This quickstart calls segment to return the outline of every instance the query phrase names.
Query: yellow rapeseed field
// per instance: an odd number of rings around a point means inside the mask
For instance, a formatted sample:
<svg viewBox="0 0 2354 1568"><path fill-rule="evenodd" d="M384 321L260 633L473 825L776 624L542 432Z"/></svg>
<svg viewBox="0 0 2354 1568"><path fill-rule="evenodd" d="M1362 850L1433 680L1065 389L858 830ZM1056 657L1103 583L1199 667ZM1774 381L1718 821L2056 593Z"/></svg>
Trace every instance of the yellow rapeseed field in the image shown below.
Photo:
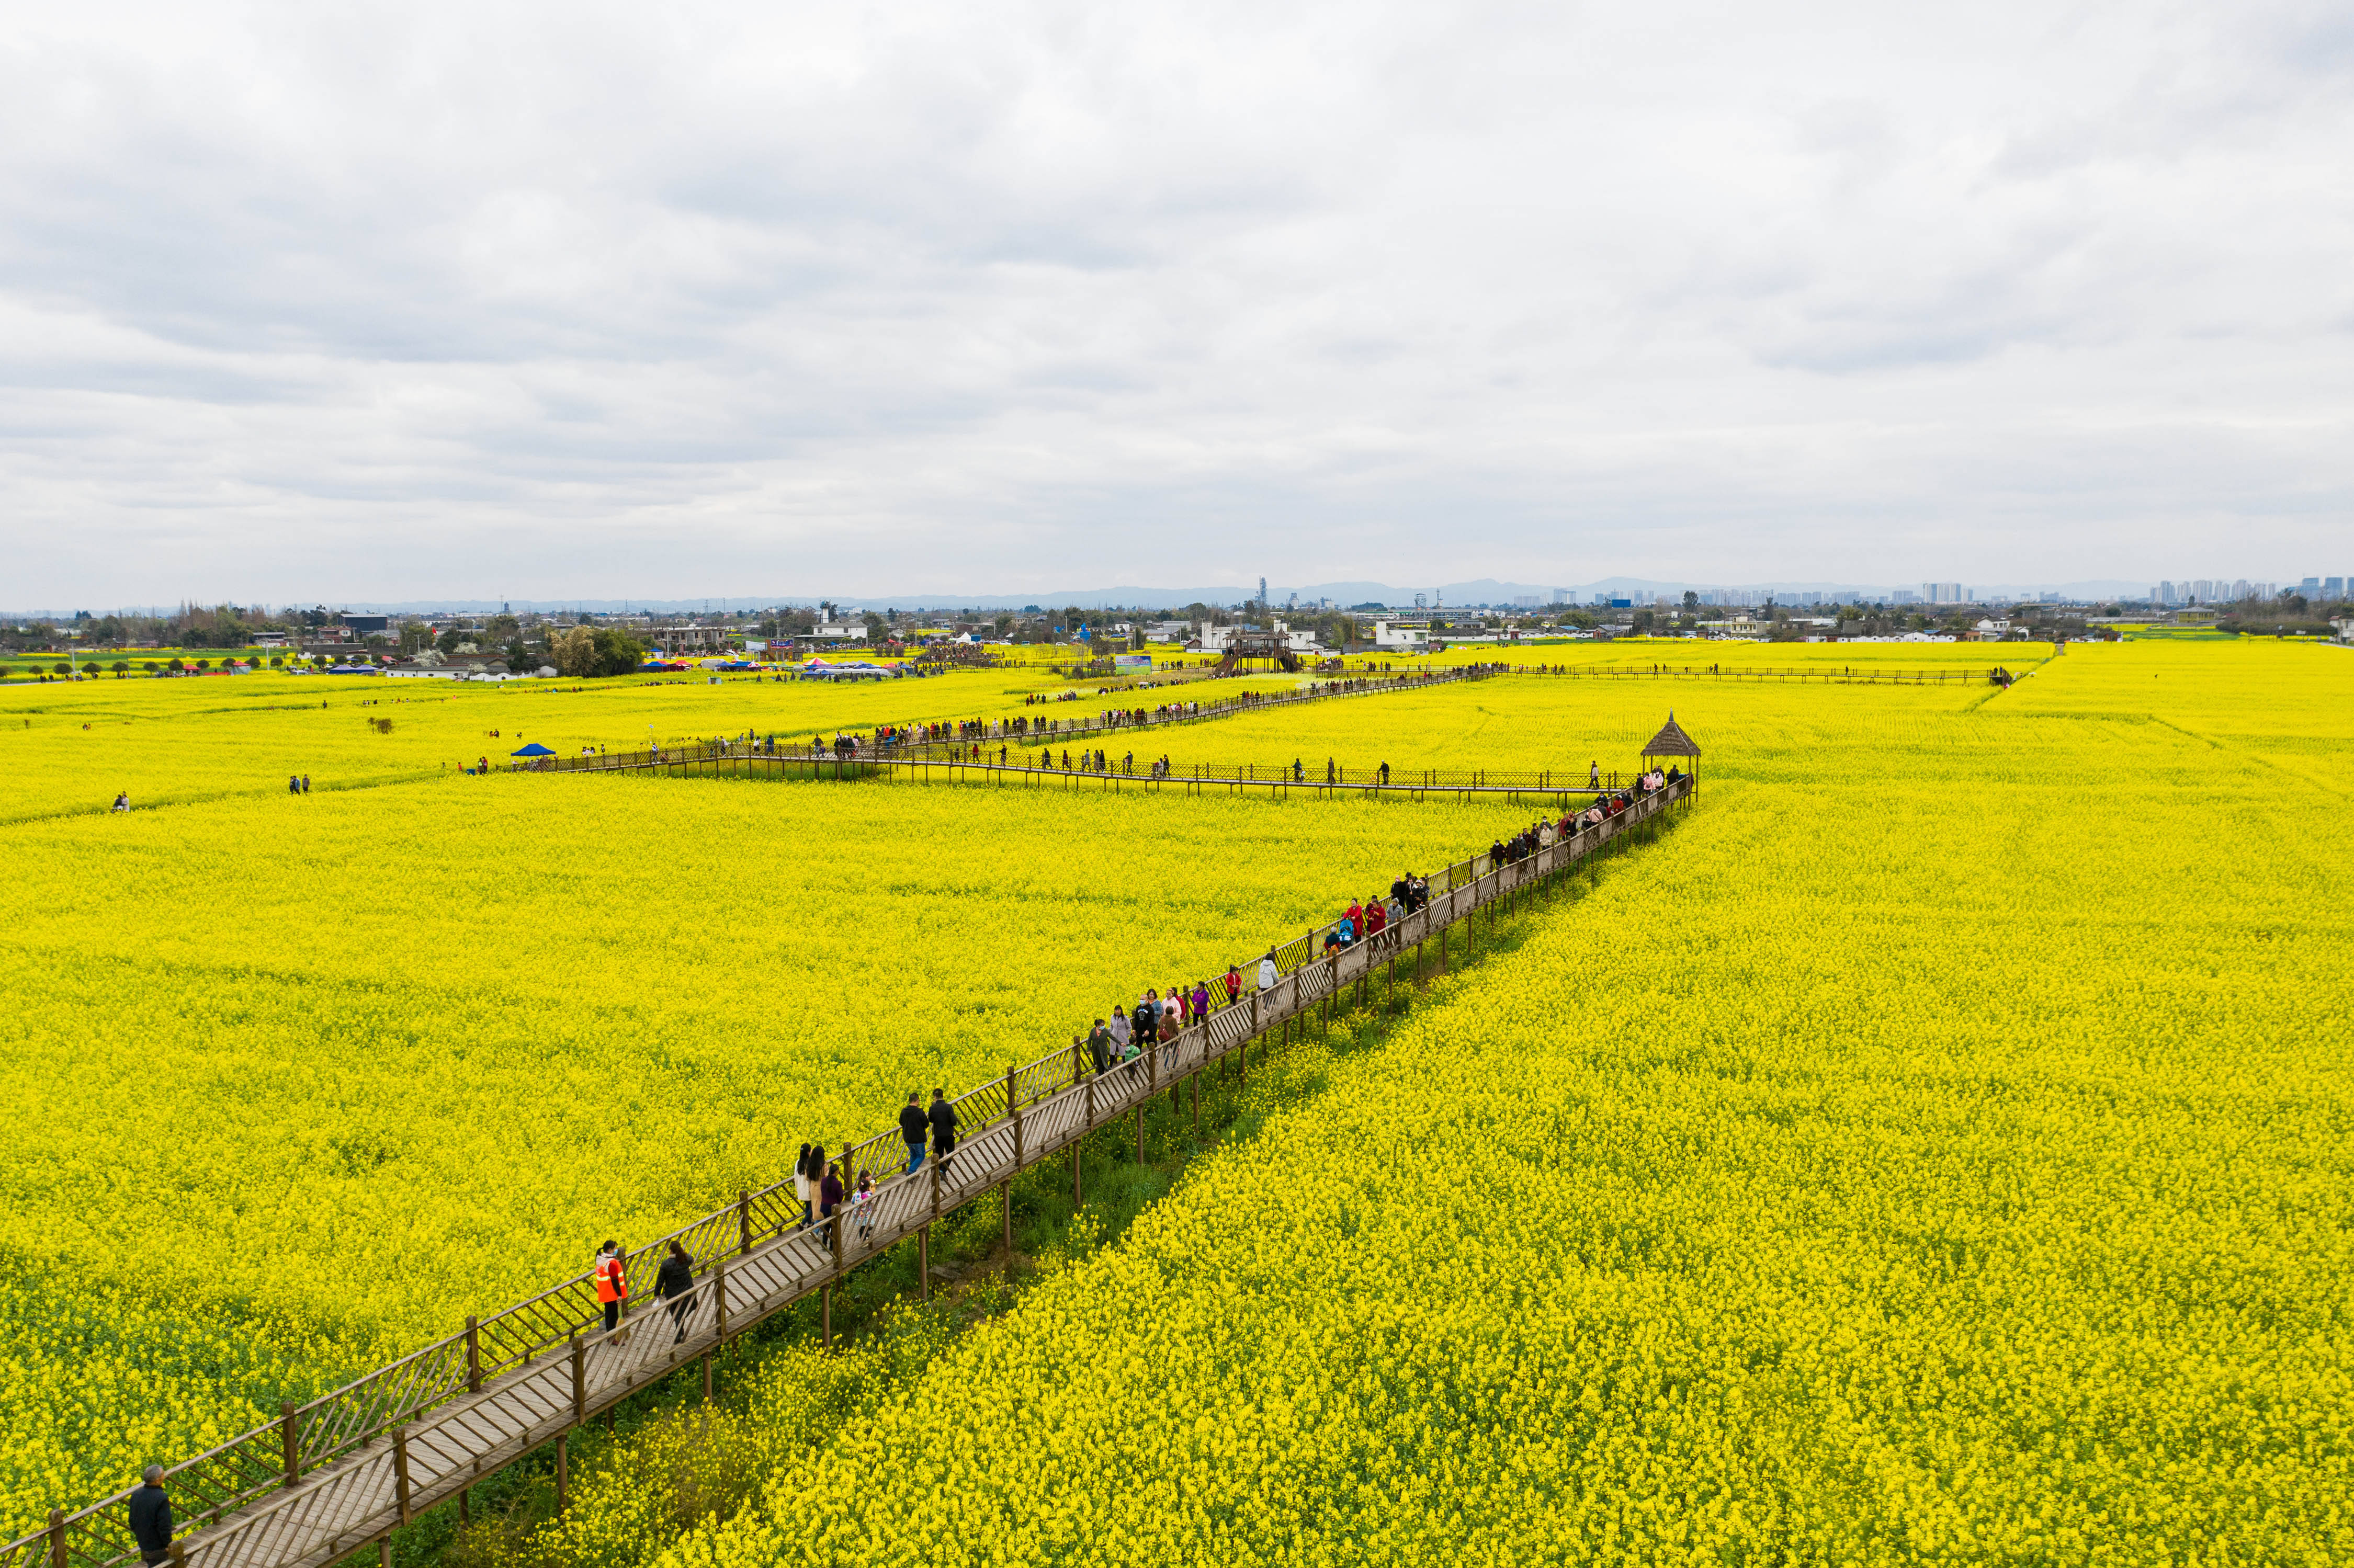
<svg viewBox="0 0 2354 1568"><path fill-rule="evenodd" d="M310 775L314 792L456 772L484 760L503 767L513 751L535 742L568 756L592 745L620 751L744 734L798 739L884 725L1013 716L1072 721L1123 701L1137 706L1176 698L1176 688L1152 688L1122 699L1096 699L1092 683L1076 687L1031 669L837 685L730 675L714 686L705 675L673 673L584 682L491 683L277 674L0 687L0 767L10 782L0 800L0 821L103 809L122 791L136 808L284 790L289 775ZM1244 690L1294 691L1293 676L1190 683L1182 689L1186 700L1214 701ZM1080 689L1087 700L1025 706L1026 697Z"/></svg>
<svg viewBox="0 0 2354 1568"><path fill-rule="evenodd" d="M1521 813L1018 791L529 775L436 780L293 799L278 792L122 815L58 816L0 827L10 874L0 890L0 1081L15 1117L1 1218L0 1502L11 1534L123 1483L145 1457L182 1458L265 1418L281 1394L305 1394L581 1269L605 1235L638 1241L788 1172L798 1144L875 1133L911 1088L963 1087L1053 1048L1144 986L1205 979L1398 874L1459 857Z"/></svg>
<svg viewBox="0 0 2354 1568"><path fill-rule="evenodd" d="M1528 921L1519 947L1448 982L1385 1044L1333 1056L1318 1090L1204 1161L1119 1244L1055 1277L869 1409L786 1454L758 1506L686 1536L663 1559L680 1568L957 1563L2340 1563L2354 1556L2354 1087L2348 1072L2346 764L2354 751L2354 655L2311 647L2126 645L2073 651L2004 694L1730 693L1693 726L1720 772L1677 832ZM542 1537L557 1560L615 1563L651 1554L647 1541L599 1542L587 1523ZM1437 741L1405 732L1363 736L1384 748Z"/></svg>

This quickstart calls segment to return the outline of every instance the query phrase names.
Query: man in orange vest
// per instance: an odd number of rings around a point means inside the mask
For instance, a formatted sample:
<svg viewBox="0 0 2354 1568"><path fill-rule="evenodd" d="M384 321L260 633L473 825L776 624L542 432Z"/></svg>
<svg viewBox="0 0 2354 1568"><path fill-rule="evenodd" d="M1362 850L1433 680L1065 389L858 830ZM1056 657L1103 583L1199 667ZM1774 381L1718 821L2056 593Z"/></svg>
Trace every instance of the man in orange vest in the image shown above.
<svg viewBox="0 0 2354 1568"><path fill-rule="evenodd" d="M610 1333L617 1328L622 1306L628 1296L625 1265L618 1243L609 1239L599 1251L593 1272L599 1301L603 1305L603 1329Z"/></svg>

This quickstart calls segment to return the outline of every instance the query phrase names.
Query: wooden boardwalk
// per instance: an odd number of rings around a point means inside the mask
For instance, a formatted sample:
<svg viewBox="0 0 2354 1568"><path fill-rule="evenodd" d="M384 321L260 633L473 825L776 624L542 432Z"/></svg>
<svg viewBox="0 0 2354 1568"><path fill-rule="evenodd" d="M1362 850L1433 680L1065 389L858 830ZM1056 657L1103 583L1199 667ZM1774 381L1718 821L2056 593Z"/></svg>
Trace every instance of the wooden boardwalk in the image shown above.
<svg viewBox="0 0 2354 1568"><path fill-rule="evenodd" d="M1050 747L1090 750L1108 738L1257 715L1302 705L1416 691L1496 678L1507 673L1500 665L1469 665L1437 672L1361 673L1312 683L1308 690L1278 694L1253 694L1200 704L1136 709L1124 706L1061 716L1045 708L1035 714L995 720L999 734L928 738L909 732L915 726L879 742L875 731L858 736L856 749L848 755L737 739L666 746L633 751L503 760L499 770L515 772L723 771L774 777L866 777L879 765L968 759L981 748L1010 748L1008 758ZM1040 772L1058 774L1084 769L1041 768Z"/></svg>
<svg viewBox="0 0 2354 1568"><path fill-rule="evenodd" d="M165 1481L183 1530L173 1557L201 1568L313 1568L388 1539L391 1530L715 1350L764 1319L832 1286L889 1246L927 1234L929 1224L1208 1068L1234 1060L1246 1077L1251 1042L1323 1002L1508 895L1573 866L1691 796L1691 780L1679 779L1668 790L1638 800L1621 816L1503 865L1479 855L1434 879L1428 904L1378 938L1327 953L1311 932L1278 947L1279 980L1097 1077L1068 1049L1015 1069L956 1101L970 1133L949 1159L909 1176L896 1128L844 1151L843 1169L885 1172L870 1212L843 1228L803 1230L789 1183L748 1194L673 1234L697 1265L693 1291L668 1302L647 1298L667 1236L631 1255L632 1311L609 1336L585 1275L424 1349L269 1425L172 1468ZM127 1522L128 1490L0 1549L0 1568L107 1568L138 1560Z"/></svg>
<svg viewBox="0 0 2354 1568"><path fill-rule="evenodd" d="M1015 788L1204 794L1261 794L1273 797L1389 799L1413 800L1538 798L1559 802L1625 788L1627 778L1614 769L1589 782L1587 774L1575 770L1395 769L1386 776L1360 767L1342 768L1321 763L1300 770L1239 764L1193 766L1162 778L1117 766L1065 768L995 758L996 747L973 744L973 758L885 755L852 759L819 758L723 747L673 748L658 756L617 758L595 771L651 771L679 777L872 779L896 783L993 784Z"/></svg>

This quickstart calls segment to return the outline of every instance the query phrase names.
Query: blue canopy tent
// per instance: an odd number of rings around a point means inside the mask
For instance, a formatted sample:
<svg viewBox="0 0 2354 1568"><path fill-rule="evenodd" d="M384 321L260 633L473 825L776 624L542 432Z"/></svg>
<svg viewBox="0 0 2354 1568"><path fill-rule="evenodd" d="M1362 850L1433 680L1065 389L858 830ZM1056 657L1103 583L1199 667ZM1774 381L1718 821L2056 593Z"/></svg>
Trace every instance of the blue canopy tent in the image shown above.
<svg viewBox="0 0 2354 1568"><path fill-rule="evenodd" d="M550 757L557 755L552 749L537 743L533 743L512 753L513 757L525 758Z"/></svg>

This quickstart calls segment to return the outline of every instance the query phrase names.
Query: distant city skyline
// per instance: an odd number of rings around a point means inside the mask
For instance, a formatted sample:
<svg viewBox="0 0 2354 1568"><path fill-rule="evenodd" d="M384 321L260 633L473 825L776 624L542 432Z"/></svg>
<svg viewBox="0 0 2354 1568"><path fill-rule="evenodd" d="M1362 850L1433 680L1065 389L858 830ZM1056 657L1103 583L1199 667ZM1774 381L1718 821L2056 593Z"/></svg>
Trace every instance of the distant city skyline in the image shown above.
<svg viewBox="0 0 2354 1568"><path fill-rule="evenodd" d="M784 606L812 607L823 602L855 610L961 609L995 612L1012 609L1174 609L1196 601L1222 609L1265 602L1277 611L1291 607L1347 611L1373 604L1390 610L1487 608L1532 611L1591 608L1626 599L1647 605L1689 592L1711 608L1755 605L1769 599L1790 604L1864 603L1929 607L1979 603L2141 601L2174 606L2301 594L2336 599L2350 591L2354 573L2281 581L2248 579L2164 579L2145 586L2125 578L2062 585L1974 585L1948 580L1899 586L1786 582L1742 585L1627 578L1544 587L1484 580L1414 589L1363 581L1271 587L1263 577L1255 585L1161 589L1139 586L1033 594L908 594L865 597L823 593L647 599L533 600L461 596L399 601L301 597L286 601L240 600L281 613L313 609L398 614L561 613L566 611L736 614ZM0 623L88 614L170 615L182 606L170 604L0 609Z"/></svg>

